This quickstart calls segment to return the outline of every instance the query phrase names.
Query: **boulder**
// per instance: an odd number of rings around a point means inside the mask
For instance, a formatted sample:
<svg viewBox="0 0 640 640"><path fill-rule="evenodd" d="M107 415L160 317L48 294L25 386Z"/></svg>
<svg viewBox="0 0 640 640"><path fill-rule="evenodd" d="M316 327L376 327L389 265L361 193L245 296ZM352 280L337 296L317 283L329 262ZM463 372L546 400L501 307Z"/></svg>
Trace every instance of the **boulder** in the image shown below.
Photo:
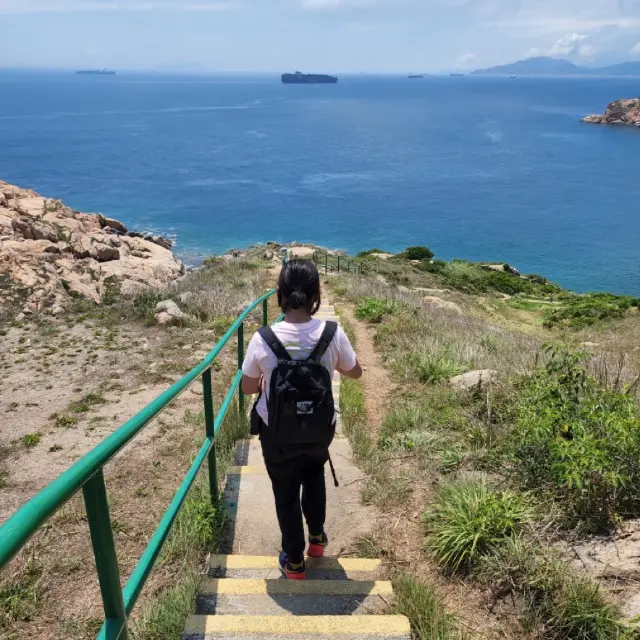
<svg viewBox="0 0 640 640"><path fill-rule="evenodd" d="M106 227L123 234L129 233L127 227L121 222L117 220L103 216L102 214L98 214L99 223L102 228Z"/></svg>
<svg viewBox="0 0 640 640"><path fill-rule="evenodd" d="M453 302L445 300L441 298L434 296L425 296L423 299L423 303L428 306L434 309L442 310L453 313L457 315L462 315L463 313L462 308L457 304Z"/></svg>
<svg viewBox="0 0 640 640"><path fill-rule="evenodd" d="M154 311L154 315L157 323L163 325L177 323L186 317L186 315L173 300L168 299L158 303Z"/></svg>
<svg viewBox="0 0 640 640"><path fill-rule="evenodd" d="M274 259L274 252L271 250L266 250L264 254L264 258L265 260L270 261Z"/></svg>
<svg viewBox="0 0 640 640"><path fill-rule="evenodd" d="M40 240L47 240L50 242L57 242L59 237L56 229L51 225L41 220L27 217L25 214L12 219L11 225L13 230L16 235L25 239Z"/></svg>
<svg viewBox="0 0 640 640"><path fill-rule="evenodd" d="M486 369L484 370L474 370L452 378L449 381L452 386L457 389L463 391L467 391L475 389L481 389L495 381L498 373L494 370Z"/></svg>

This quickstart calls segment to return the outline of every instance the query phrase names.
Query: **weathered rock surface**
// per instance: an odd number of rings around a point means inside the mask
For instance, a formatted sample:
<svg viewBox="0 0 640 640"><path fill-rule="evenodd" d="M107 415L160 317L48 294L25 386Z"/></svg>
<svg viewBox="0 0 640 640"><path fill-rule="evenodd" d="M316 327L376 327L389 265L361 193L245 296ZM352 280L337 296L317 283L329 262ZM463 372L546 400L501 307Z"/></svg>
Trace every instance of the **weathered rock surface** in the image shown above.
<svg viewBox="0 0 640 640"><path fill-rule="evenodd" d="M445 300L441 298L434 296L425 296L422 301L427 305L435 309L439 309L447 311L454 313L461 316L463 312L460 306L453 302Z"/></svg>
<svg viewBox="0 0 640 640"><path fill-rule="evenodd" d="M497 372L489 369L483 370L474 370L455 377L451 378L449 382L453 387L463 391L468 391L474 389L480 389L489 384L496 379Z"/></svg>
<svg viewBox="0 0 640 640"><path fill-rule="evenodd" d="M186 315L173 300L168 299L158 303L154 311L154 316L157 323L162 325L176 323L182 320Z"/></svg>
<svg viewBox="0 0 640 640"><path fill-rule="evenodd" d="M129 231L121 222L101 215L75 212L58 200L43 198L34 192L0 181L0 306L21 307L20 313L29 314L42 311L59 314L72 295L81 295L97 302L101 300L107 286L104 282L109 278L117 278L124 293L148 286L162 286L184 274L184 266L171 253L171 241L157 236L147 236Z"/></svg>
<svg viewBox="0 0 640 640"><path fill-rule="evenodd" d="M634 98L632 99L624 99L615 101L609 104L604 114L594 114L587 116L581 120L581 122L593 124L613 124L628 125L640 127L640 98Z"/></svg>

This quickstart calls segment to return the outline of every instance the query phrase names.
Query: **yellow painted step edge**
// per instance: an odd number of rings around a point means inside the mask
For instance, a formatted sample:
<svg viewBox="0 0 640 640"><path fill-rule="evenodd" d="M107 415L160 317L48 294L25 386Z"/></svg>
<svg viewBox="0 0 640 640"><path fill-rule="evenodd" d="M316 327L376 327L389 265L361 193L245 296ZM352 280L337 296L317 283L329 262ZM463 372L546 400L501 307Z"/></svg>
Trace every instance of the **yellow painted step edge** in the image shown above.
<svg viewBox="0 0 640 640"><path fill-rule="evenodd" d="M186 620L185 635L203 635L221 633L249 635L253 634L268 635L338 635L407 636L410 632L409 620L403 616L364 615L358 616L273 616L227 615L199 616L193 615Z"/></svg>
<svg viewBox="0 0 640 640"><path fill-rule="evenodd" d="M257 475L262 475L267 473L265 466L232 466L227 469L227 475L238 475L242 476Z"/></svg>
<svg viewBox="0 0 640 640"><path fill-rule="evenodd" d="M392 595L393 591L391 583L387 581L315 580L290 580L240 579L222 578L220 579L206 579L202 582L200 590L201 595L337 595Z"/></svg>
<svg viewBox="0 0 640 640"><path fill-rule="evenodd" d="M209 563L211 569L233 569L237 570L248 569L270 569L277 568L277 560L275 556L222 555L211 555ZM380 568L382 562L378 559L348 558L323 557L325 558L307 558L307 567L311 569L326 570L341 570L359 572L374 572Z"/></svg>

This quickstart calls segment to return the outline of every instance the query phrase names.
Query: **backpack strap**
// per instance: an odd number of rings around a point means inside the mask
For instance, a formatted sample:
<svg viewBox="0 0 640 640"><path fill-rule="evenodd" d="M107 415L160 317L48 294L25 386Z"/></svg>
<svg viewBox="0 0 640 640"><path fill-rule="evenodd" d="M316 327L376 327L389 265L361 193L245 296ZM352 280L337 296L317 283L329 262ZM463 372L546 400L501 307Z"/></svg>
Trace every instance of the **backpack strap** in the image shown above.
<svg viewBox="0 0 640 640"><path fill-rule="evenodd" d="M291 360L290 355L271 328L268 326L264 326L258 330L258 332L267 345L272 351L278 360Z"/></svg>
<svg viewBox="0 0 640 640"><path fill-rule="evenodd" d="M319 362L324 355L332 341L337 331L338 326L336 322L332 321L327 321L320 339L312 354L309 356L308 361Z"/></svg>

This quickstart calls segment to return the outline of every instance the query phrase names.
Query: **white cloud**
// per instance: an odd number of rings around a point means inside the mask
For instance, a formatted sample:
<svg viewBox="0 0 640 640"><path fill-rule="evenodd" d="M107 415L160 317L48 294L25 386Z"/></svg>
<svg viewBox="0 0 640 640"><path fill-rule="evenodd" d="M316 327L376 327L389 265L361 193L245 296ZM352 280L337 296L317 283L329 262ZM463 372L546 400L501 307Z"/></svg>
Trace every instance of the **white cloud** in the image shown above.
<svg viewBox="0 0 640 640"><path fill-rule="evenodd" d="M592 48L588 45L584 45L584 41L588 38L585 34L570 33L557 40L547 54L551 56L583 56Z"/></svg>
<svg viewBox="0 0 640 640"><path fill-rule="evenodd" d="M360 7L372 4L373 0L302 0L302 7L308 10L317 11L330 11L345 8Z"/></svg>
<svg viewBox="0 0 640 640"><path fill-rule="evenodd" d="M457 62L459 66L463 67L467 65L475 58L475 54L471 53L466 53L459 56Z"/></svg>
<svg viewBox="0 0 640 640"><path fill-rule="evenodd" d="M639 42L631 48L629 52L630 53L636 55L640 55L640 42Z"/></svg>

